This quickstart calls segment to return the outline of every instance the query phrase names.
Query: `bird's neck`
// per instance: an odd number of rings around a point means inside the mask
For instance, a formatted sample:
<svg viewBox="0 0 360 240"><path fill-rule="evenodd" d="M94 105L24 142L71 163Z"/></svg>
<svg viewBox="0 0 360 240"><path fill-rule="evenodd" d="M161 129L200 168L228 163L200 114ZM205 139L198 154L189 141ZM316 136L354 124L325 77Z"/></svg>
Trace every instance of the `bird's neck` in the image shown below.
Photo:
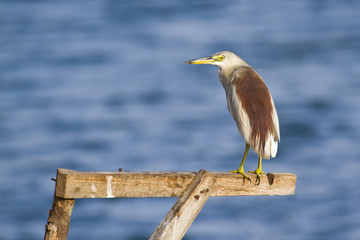
<svg viewBox="0 0 360 240"><path fill-rule="evenodd" d="M222 84L229 84L231 83L233 79L232 78L232 74L240 67L238 66L234 66L230 67L221 67L218 72L219 78Z"/></svg>

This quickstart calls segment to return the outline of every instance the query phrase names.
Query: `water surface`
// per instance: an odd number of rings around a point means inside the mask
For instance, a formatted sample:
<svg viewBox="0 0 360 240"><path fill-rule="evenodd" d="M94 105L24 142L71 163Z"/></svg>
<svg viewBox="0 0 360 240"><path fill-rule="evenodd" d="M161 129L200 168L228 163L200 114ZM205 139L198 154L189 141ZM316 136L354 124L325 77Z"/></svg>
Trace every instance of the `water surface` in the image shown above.
<svg viewBox="0 0 360 240"><path fill-rule="evenodd" d="M42 239L55 184L49 179L55 176L57 168L67 168L80 171L116 171L120 166L126 171L197 171L202 168L211 171L226 171L237 168L245 146L227 109L224 91L218 81L216 66L187 66L184 61L224 50L234 51L257 70L269 87L276 104L280 120L281 140L277 157L263 163L265 172L292 172L298 175L296 196L270 197L217 197L209 200L187 233L184 239L269 239L315 240L320 239L360 239L360 189L359 143L360 139L360 67L360 3L356 1L262 1L255 3L240 1L96 1L0 1L0 240ZM84 199L76 201L68 239L147 239L177 199ZM245 166L248 171L256 168L256 155L251 151Z"/></svg>

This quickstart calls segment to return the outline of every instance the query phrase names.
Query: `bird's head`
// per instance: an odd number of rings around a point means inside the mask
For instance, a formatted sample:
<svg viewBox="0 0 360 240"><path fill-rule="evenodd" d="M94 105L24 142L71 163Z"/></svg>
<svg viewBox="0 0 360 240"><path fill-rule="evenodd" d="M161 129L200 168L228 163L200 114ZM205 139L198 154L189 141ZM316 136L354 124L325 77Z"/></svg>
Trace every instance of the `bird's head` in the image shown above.
<svg viewBox="0 0 360 240"><path fill-rule="evenodd" d="M184 63L193 64L209 64L218 66L222 69L226 68L230 68L240 66L249 66L248 64L235 54L231 52L227 51L224 51L216 53L209 57L201 58L187 61Z"/></svg>

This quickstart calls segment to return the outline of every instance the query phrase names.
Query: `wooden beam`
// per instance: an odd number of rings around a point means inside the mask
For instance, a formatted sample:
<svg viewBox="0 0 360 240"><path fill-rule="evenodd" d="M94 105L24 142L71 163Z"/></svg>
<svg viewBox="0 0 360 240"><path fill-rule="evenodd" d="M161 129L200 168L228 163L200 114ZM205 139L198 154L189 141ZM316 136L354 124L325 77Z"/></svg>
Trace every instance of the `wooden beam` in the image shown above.
<svg viewBox="0 0 360 240"><path fill-rule="evenodd" d="M53 203L51 211L50 209L49 214L48 221L45 227L45 235L44 240L66 240L67 238L70 222L71 215L75 201L74 199L65 199L58 197L54 195Z"/></svg>
<svg viewBox="0 0 360 240"><path fill-rule="evenodd" d="M214 185L215 180L209 173L204 170L200 170L186 188L177 201L173 206L166 216L159 225L150 238L150 240L180 240L185 234L187 230L195 219L198 214L210 196L212 190Z"/></svg>
<svg viewBox="0 0 360 240"><path fill-rule="evenodd" d="M58 169L56 189L56 196L66 199L87 198L108 198L131 197L179 197L197 173L193 172L80 172L64 169ZM289 173L270 173L262 176L260 184L256 184L256 174L247 173L252 181L244 180L242 174L218 172L209 172L216 182L212 191L211 196L277 195L293 195L295 191L296 175Z"/></svg>

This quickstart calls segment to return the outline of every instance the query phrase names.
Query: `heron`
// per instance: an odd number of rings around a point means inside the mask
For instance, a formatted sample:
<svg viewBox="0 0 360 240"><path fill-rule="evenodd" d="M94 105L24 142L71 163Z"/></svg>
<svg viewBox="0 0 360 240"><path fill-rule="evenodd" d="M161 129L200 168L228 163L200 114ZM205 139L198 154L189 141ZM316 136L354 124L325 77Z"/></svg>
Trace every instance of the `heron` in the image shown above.
<svg viewBox="0 0 360 240"><path fill-rule="evenodd" d="M243 137L246 143L245 150L239 168L228 172L242 174L244 178L250 181L244 170L245 161L250 147L258 154L258 166L256 170L248 172L257 174L257 180L260 184L261 174L265 174L262 169L262 159L274 158L276 156L280 139L279 120L273 99L264 81L256 71L242 59L234 53L227 51L222 51L207 57L191 60L184 62L190 64L209 64L219 66L218 75L219 79L225 91L228 109L236 123L238 130Z"/></svg>

